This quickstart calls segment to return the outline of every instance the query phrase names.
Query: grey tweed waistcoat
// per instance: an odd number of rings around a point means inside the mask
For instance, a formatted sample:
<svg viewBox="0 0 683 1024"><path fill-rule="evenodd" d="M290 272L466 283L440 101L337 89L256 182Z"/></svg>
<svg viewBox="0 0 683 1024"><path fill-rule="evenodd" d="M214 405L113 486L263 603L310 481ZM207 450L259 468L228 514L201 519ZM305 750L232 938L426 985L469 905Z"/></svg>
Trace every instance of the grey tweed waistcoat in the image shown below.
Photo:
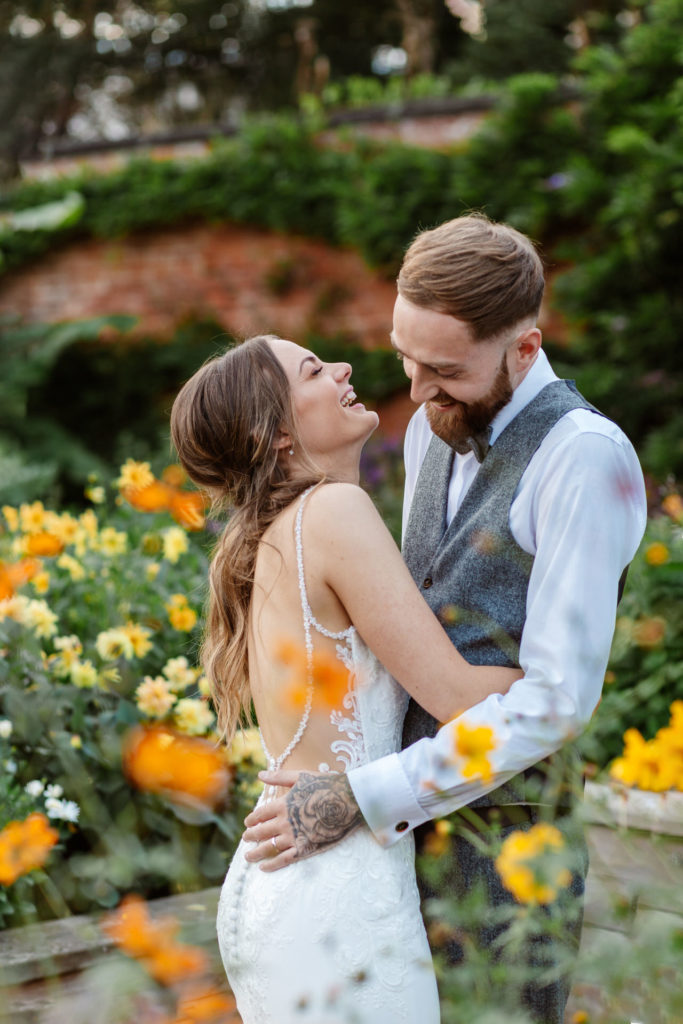
<svg viewBox="0 0 683 1024"><path fill-rule="evenodd" d="M518 666L520 642L526 615L527 589L534 558L518 545L509 528L510 508L523 473L549 430L566 414L575 409L588 409L600 415L578 392L571 381L556 380L545 386L502 432L487 453L454 519L446 526L448 491L454 455L453 450L436 436L432 438L418 478L403 545L403 558L428 604L439 617L454 645L467 661L474 665ZM530 802L558 802L558 793L546 794L545 778L550 775L558 782L558 771L549 771L544 761L473 802L470 806L500 806ZM436 733L439 723L411 698L404 725L403 747Z"/></svg>

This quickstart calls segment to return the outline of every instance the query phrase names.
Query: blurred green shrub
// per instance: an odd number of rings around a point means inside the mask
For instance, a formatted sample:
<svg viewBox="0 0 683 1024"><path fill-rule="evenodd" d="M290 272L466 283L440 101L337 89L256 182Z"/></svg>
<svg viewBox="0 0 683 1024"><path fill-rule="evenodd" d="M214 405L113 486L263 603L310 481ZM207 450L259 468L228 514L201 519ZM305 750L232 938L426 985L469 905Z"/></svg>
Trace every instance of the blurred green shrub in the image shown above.
<svg viewBox="0 0 683 1024"><path fill-rule="evenodd" d="M583 755L600 768L622 753L624 731L635 727L648 739L669 722L670 704L681 697L681 682L683 675L683 502L678 494L672 492L664 500L664 508L669 510L650 519L644 540L630 567L624 596L619 608L615 635L601 703L587 731L580 741Z"/></svg>

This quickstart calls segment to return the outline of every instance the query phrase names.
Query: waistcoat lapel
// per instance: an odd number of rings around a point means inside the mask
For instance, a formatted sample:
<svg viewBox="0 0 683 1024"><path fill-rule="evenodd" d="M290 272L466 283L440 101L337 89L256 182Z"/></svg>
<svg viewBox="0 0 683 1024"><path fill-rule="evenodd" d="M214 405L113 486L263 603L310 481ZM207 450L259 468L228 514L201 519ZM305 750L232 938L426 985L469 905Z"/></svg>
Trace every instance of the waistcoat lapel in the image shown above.
<svg viewBox="0 0 683 1024"><path fill-rule="evenodd" d="M446 530L448 492L454 455L453 450L435 434L431 440L420 470L414 493L403 543L403 558L415 579L420 573L421 567L430 562L438 547Z"/></svg>

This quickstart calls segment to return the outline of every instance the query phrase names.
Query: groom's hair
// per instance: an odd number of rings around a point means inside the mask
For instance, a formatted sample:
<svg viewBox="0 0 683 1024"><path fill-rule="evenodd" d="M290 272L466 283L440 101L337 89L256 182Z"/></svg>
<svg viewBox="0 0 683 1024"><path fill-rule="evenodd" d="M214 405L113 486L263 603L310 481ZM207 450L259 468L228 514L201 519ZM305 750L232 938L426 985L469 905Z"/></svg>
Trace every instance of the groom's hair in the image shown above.
<svg viewBox="0 0 683 1024"><path fill-rule="evenodd" d="M543 266L531 240L509 225L493 222L482 214L475 213L454 219L419 234L406 252L397 282L399 294L414 305L450 315L469 324L473 341L483 341L495 338L525 320L536 320L544 291Z"/></svg>

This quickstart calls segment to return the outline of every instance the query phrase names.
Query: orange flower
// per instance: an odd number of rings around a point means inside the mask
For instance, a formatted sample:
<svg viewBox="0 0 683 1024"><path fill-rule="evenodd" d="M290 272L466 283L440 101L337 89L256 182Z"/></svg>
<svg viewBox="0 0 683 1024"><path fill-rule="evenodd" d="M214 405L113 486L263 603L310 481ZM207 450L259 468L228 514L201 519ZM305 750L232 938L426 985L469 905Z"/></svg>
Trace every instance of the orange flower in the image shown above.
<svg viewBox="0 0 683 1024"><path fill-rule="evenodd" d="M42 563L34 558L25 558L15 563L6 563L0 562L0 600L11 598L14 594L16 589L35 577L42 570Z"/></svg>
<svg viewBox="0 0 683 1024"><path fill-rule="evenodd" d="M47 858L49 851L59 839L58 832L50 827L46 816L34 812L23 821L10 821L0 833L0 884L9 885L22 875L42 866Z"/></svg>
<svg viewBox="0 0 683 1024"><path fill-rule="evenodd" d="M683 498L678 493L673 493L666 496L662 502L662 510L673 519L676 521L683 519Z"/></svg>
<svg viewBox="0 0 683 1024"><path fill-rule="evenodd" d="M171 464L164 469L162 473L162 480L171 487L180 488L186 482L187 478L186 474L182 467L178 464Z"/></svg>
<svg viewBox="0 0 683 1024"><path fill-rule="evenodd" d="M186 1017L195 1022L212 1022L217 1018L236 1011L236 1004L233 996L219 989L214 984L196 984L187 988L178 1002L178 1016Z"/></svg>
<svg viewBox="0 0 683 1024"><path fill-rule="evenodd" d="M168 986L185 979L186 977L204 973L208 968L208 957L201 949L192 946L176 944L158 949L153 956L146 960L146 966L151 976L161 984Z"/></svg>
<svg viewBox="0 0 683 1024"><path fill-rule="evenodd" d="M327 650L313 652L312 665L312 679L314 690L314 699L330 709L340 708L349 689L349 671L337 657ZM291 668L289 679L283 691L283 703L290 708L297 709L304 708L307 691L307 663L305 650L299 647L290 640L281 640L276 649L276 657Z"/></svg>
<svg viewBox="0 0 683 1024"><path fill-rule="evenodd" d="M143 487L137 488L127 487L122 490L122 494L126 501L134 508L143 512L156 512L168 509L173 495L173 489L160 481L154 478L152 482Z"/></svg>
<svg viewBox="0 0 683 1024"><path fill-rule="evenodd" d="M662 641L666 633L666 620L658 615L654 617L644 617L637 620L633 625L633 629L632 634L634 642L640 647L647 648L652 648L658 646Z"/></svg>
<svg viewBox="0 0 683 1024"><path fill-rule="evenodd" d="M203 496L197 491L181 491L177 490L172 493L169 507L174 519L182 526L189 530L196 531L203 529L205 524L205 517L204 513L205 503Z"/></svg>
<svg viewBox="0 0 683 1024"><path fill-rule="evenodd" d="M25 539L23 546L26 554L30 556L50 557L60 554L64 548L64 544L63 540L54 534L44 531L29 534Z"/></svg>
<svg viewBox="0 0 683 1024"><path fill-rule="evenodd" d="M167 797L176 801L212 807L225 795L229 779L229 775L224 757L214 745L205 740L175 732L166 726L136 726L124 740L123 759L124 767L131 781L138 787Z"/></svg>
<svg viewBox="0 0 683 1024"><path fill-rule="evenodd" d="M645 559L648 564L655 566L663 565L669 560L670 554L668 547L664 543L658 542L653 542L645 549Z"/></svg>
<svg viewBox="0 0 683 1024"><path fill-rule="evenodd" d="M113 940L120 949L130 956L137 958L152 956L160 949L172 943L178 931L178 924L172 918L162 918L152 921L145 902L140 896L130 895L125 897L118 909L105 917L102 922L101 927Z"/></svg>

